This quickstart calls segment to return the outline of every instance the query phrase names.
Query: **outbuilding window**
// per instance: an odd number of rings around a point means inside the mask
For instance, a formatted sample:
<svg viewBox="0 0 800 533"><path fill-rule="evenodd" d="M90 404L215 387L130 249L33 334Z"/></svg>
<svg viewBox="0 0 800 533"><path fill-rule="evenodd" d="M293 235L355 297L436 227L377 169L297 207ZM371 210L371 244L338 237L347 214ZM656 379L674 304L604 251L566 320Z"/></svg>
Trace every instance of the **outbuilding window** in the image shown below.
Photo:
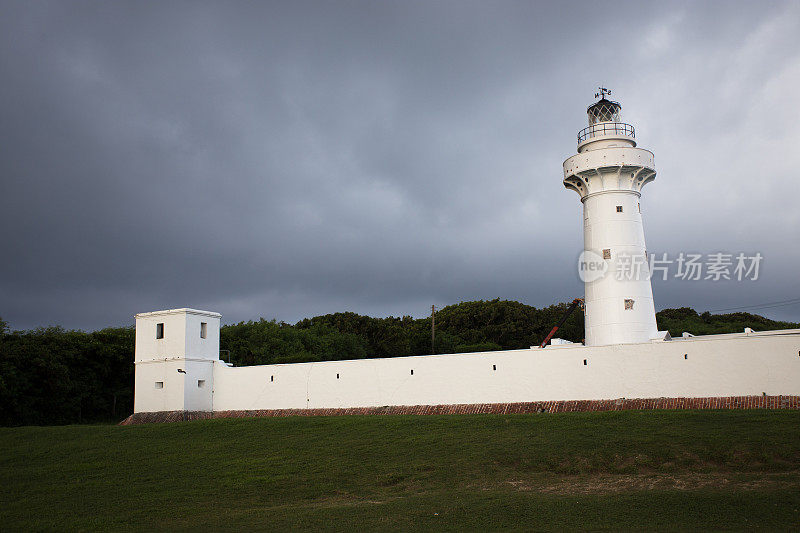
<svg viewBox="0 0 800 533"><path fill-rule="evenodd" d="M157 323L156 332L156 338L159 339L163 339L164 337L164 323Z"/></svg>
<svg viewBox="0 0 800 533"><path fill-rule="evenodd" d="M205 322L201 322L200 327L200 337L204 339L207 337L207 323Z"/></svg>

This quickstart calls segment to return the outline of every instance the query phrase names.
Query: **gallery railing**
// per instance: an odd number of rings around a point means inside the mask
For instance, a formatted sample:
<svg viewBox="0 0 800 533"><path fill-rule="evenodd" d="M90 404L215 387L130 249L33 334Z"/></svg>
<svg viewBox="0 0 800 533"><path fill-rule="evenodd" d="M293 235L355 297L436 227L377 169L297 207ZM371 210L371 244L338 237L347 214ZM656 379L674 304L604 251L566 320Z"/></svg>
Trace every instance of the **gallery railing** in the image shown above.
<svg viewBox="0 0 800 533"><path fill-rule="evenodd" d="M635 138L635 131L633 126L629 124L618 122L604 122L600 123L594 124L585 128L578 133L578 143L581 143L591 138L610 135L619 135Z"/></svg>

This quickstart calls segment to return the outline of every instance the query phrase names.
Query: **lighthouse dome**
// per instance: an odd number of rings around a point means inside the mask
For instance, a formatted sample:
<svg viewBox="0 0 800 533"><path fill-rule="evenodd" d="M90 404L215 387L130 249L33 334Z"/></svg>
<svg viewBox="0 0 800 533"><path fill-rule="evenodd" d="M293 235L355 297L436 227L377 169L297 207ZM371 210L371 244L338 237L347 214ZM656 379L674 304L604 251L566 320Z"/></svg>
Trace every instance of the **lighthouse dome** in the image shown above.
<svg viewBox="0 0 800 533"><path fill-rule="evenodd" d="M595 96L599 99L587 108L588 121L589 125L578 133L578 148L579 152L610 146L615 146L621 143L636 147L634 127L632 125L621 122L620 112L622 106L617 102L605 98L611 91L601 86Z"/></svg>
<svg viewBox="0 0 800 533"><path fill-rule="evenodd" d="M621 106L619 103L609 100L604 97L587 108L587 112L589 120L589 125L591 125L602 122L619 122Z"/></svg>

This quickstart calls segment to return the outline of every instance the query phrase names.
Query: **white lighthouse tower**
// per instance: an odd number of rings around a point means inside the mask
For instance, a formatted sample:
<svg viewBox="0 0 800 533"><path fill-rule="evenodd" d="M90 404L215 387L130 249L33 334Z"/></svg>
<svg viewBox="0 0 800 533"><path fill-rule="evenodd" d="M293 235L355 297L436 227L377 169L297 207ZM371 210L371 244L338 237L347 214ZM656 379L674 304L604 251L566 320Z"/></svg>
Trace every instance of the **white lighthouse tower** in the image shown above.
<svg viewBox="0 0 800 533"><path fill-rule="evenodd" d="M585 334L587 346L646 342L658 335L642 220L640 201L642 187L656 177L652 152L637 147L633 125L620 122L621 105L606 98L611 92L602 87L596 97L601 98L587 109L589 125L578 133L578 154L567 159L563 164L565 187L579 193L583 204L584 226L584 253L582 257L582 268L588 267L583 277L585 285Z"/></svg>

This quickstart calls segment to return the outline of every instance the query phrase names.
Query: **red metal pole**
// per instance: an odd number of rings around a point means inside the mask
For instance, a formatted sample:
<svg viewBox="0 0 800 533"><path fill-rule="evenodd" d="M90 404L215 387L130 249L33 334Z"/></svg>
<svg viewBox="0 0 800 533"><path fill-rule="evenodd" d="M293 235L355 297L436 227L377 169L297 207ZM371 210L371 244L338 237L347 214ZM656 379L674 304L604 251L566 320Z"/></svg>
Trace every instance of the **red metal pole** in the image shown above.
<svg viewBox="0 0 800 533"><path fill-rule="evenodd" d="M583 300L578 298L571 303L566 312L557 325L553 328L540 345L540 348L544 348L554 335L561 326L565 323L567 319L572 313L575 309Z"/></svg>

